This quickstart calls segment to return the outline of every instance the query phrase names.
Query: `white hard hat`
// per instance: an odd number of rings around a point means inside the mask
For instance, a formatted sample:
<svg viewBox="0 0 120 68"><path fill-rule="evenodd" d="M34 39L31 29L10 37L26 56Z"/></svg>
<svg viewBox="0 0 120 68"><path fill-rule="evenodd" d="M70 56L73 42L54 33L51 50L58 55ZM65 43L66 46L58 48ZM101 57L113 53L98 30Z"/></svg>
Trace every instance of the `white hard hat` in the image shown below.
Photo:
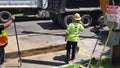
<svg viewBox="0 0 120 68"><path fill-rule="evenodd" d="M74 18L76 20L81 20L81 17L79 13L75 13Z"/></svg>

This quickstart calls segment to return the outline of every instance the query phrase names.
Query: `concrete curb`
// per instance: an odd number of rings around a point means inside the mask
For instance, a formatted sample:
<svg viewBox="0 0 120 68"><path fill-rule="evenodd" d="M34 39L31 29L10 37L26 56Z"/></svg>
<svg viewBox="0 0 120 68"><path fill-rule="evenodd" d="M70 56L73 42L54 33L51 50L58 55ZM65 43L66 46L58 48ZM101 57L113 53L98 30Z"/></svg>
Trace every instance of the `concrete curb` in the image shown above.
<svg viewBox="0 0 120 68"><path fill-rule="evenodd" d="M18 52L19 51L6 53L6 58L9 59L13 59L18 57L18 53L22 54L21 55L21 57L31 56L34 55L41 54L45 53L43 54L48 53L58 51L65 50L66 44L60 44L56 45L52 45L45 47L32 49L25 50Z"/></svg>

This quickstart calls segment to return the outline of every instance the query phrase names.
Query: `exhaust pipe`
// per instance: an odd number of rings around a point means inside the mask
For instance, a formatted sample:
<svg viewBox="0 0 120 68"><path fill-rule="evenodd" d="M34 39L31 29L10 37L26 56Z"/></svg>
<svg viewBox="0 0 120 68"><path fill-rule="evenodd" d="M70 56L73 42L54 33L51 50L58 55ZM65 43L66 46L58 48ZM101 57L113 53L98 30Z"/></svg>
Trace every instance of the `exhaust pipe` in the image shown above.
<svg viewBox="0 0 120 68"><path fill-rule="evenodd" d="M0 22L3 23L4 23L10 20L11 16L11 13L8 11L1 11L0 14Z"/></svg>

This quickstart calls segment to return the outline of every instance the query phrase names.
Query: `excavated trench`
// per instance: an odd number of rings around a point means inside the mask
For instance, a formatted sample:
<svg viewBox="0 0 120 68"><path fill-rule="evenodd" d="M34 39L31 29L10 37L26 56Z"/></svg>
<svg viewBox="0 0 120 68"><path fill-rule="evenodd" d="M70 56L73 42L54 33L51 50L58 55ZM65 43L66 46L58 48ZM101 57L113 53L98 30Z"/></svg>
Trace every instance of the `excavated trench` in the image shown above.
<svg viewBox="0 0 120 68"><path fill-rule="evenodd" d="M18 51L18 52L11 52L11 53L6 53L6 57L7 59L13 59L19 57L19 54L21 55L21 57L27 57L27 56L38 55L38 54L45 54L45 53L56 52L57 51L65 50L66 45L65 44L60 44L60 45L53 46L52 44L51 46L45 47L44 48L36 48L37 49L23 50L23 51L21 51L20 52ZM20 53L18 54L18 53Z"/></svg>

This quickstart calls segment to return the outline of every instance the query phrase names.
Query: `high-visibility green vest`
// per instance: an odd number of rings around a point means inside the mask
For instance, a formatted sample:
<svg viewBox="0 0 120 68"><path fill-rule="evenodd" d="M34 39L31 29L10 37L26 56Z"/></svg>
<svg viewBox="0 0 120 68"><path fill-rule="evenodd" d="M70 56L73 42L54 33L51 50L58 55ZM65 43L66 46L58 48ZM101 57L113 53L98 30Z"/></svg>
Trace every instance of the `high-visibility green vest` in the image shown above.
<svg viewBox="0 0 120 68"><path fill-rule="evenodd" d="M76 42L78 41L78 37L80 32L83 31L84 28L82 24L74 22L74 23L69 24L67 28L66 33L68 34L67 41Z"/></svg>

